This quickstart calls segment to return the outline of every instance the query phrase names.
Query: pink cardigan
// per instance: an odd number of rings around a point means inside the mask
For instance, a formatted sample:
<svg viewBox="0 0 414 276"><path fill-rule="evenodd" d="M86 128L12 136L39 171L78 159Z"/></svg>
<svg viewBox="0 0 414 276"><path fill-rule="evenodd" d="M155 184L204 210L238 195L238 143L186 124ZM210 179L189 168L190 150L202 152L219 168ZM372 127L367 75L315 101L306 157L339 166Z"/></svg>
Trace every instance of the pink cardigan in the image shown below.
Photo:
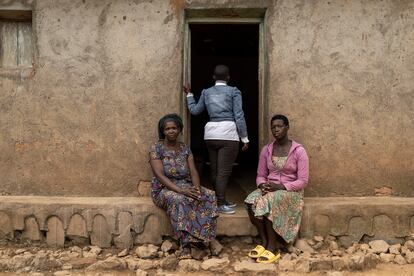
<svg viewBox="0 0 414 276"><path fill-rule="evenodd" d="M288 191L298 191L303 189L308 184L309 170L309 160L306 152L302 145L292 140L292 145L288 154L287 160L282 170L276 169L272 162L273 142L270 143L263 147L260 156L257 172L256 184L258 185L267 181L278 181L285 186Z"/></svg>

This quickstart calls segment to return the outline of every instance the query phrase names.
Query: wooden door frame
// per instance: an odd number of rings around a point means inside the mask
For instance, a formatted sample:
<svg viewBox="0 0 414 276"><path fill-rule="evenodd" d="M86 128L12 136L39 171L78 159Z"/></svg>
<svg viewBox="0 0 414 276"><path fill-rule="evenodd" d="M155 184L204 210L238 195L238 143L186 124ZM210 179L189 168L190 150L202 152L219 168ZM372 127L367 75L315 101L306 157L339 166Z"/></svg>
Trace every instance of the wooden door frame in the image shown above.
<svg viewBox="0 0 414 276"><path fill-rule="evenodd" d="M268 115L268 62L266 42L266 12L263 17L247 18L213 18L211 17L185 18L184 25L184 36L183 59L183 83L190 83L191 79L191 39L190 24L253 24L259 26L259 35L258 82L258 118L257 125L258 123L259 151L266 144L269 138L269 132L267 127ZM184 142L190 145L191 141L190 137L191 133L191 115L187 108L186 96L180 91L181 99L180 111L185 127L183 134L184 138Z"/></svg>

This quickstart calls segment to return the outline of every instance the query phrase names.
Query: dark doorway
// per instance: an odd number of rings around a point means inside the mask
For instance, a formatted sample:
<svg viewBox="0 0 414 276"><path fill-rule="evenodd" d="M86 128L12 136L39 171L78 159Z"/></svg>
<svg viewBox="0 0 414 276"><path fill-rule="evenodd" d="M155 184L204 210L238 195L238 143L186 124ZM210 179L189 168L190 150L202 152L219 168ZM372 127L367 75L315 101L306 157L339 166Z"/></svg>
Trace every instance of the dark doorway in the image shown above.
<svg viewBox="0 0 414 276"><path fill-rule="evenodd" d="M243 105L250 143L250 148L246 153L240 150L229 185L230 190L236 189L238 194L242 191L251 191L254 186L258 157L258 112L259 92L258 73L259 51L259 25L255 24L190 24L191 36L191 80L192 90L197 101L202 90L214 85L212 77L214 67L218 64L229 65L231 78L228 85L238 87L242 93ZM208 155L204 140L204 127L208 120L208 115L206 111L201 115L191 117L191 145L202 179L203 185L210 186L208 160ZM239 194L237 201L241 199Z"/></svg>

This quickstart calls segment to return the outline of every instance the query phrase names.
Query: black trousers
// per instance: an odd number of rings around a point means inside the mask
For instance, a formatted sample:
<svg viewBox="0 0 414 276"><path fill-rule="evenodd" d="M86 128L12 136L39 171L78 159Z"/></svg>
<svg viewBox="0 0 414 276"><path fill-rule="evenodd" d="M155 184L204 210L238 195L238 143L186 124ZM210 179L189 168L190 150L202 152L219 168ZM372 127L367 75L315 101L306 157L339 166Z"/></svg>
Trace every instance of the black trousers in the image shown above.
<svg viewBox="0 0 414 276"><path fill-rule="evenodd" d="M211 174L212 182L214 186L216 194L218 205L222 205L226 203L225 193L229 178L232 172L233 163L236 160L239 148L239 141L213 140L206 140L206 143L209 155L211 166Z"/></svg>

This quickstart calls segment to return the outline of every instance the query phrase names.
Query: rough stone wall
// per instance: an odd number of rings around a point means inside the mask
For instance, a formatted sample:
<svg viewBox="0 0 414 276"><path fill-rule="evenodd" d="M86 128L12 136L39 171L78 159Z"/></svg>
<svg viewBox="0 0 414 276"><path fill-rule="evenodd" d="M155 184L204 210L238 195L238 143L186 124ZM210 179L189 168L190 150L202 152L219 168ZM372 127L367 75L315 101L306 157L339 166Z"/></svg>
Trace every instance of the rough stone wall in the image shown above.
<svg viewBox="0 0 414 276"><path fill-rule="evenodd" d="M132 196L140 179L150 179L146 150L156 136L156 124L161 115L167 112L179 112L179 98L177 93L181 84L182 26L173 14L169 1L123 1L80 0L70 1L38 0L33 5L33 27L36 44L35 66L33 71L0 69L0 153L0 193L18 195L59 195Z"/></svg>
<svg viewBox="0 0 414 276"><path fill-rule="evenodd" d="M375 188L386 186L391 188L394 195L413 196L414 164L414 141L413 137L414 117L414 16L414 1L317 1L283 0L276 3L269 11L268 29L269 83L269 115L280 112L288 115L291 120L291 136L304 144L310 156L311 183L306 191L309 196L373 195Z"/></svg>
<svg viewBox="0 0 414 276"><path fill-rule="evenodd" d="M16 70L0 69L0 194L32 195L132 196L138 182L151 178L145 150L156 136L155 122L166 112L179 112L182 65L182 9L196 7L268 7L266 26L268 69L268 116L283 112L291 118L291 136L305 145L311 159L311 183L307 189L308 196L372 195L375 188L389 186L395 195L414 196L410 185L414 178L414 163L410 161L414 155L413 122L414 66L414 1L311 1L287 0L275 1L219 0L213 1L151 0L84 0L66 1L38 0L33 3L33 23L35 50L34 69Z"/></svg>

